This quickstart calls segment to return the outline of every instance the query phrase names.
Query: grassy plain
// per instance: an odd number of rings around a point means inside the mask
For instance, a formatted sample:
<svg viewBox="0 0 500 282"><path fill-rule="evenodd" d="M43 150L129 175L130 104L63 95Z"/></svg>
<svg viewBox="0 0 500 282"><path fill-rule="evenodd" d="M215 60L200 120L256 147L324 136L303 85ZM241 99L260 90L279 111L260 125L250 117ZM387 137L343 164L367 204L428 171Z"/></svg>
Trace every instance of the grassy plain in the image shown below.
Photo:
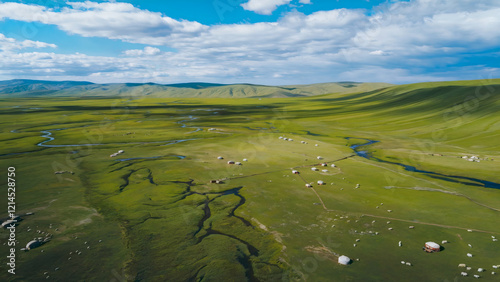
<svg viewBox="0 0 500 282"><path fill-rule="evenodd" d="M495 281L492 266L500 264L500 243L492 241L492 236L499 237L500 190L451 182L420 173L405 171L399 166L357 157L348 146L366 141L344 137L366 138L381 141L366 148L375 157L443 174L469 177L499 183L500 80L477 81L413 84L354 94L333 94L302 98L222 99L116 97L112 98L13 98L1 100L0 166L5 172L10 165L17 170L17 208L20 213L34 211L35 215L26 217L17 228L18 246L25 245L40 230L55 235L51 242L28 252L18 252L18 275L9 277L5 263L0 266L2 280L29 281L49 278L55 281L85 280L206 281L461 281L459 263L473 267L468 276L476 275L478 266L488 270L480 275L487 281ZM429 254L422 251L424 242L448 240L442 252ZM347 255L355 261L349 266L337 265L337 255ZM481 162L467 162L462 155L481 157ZM317 155L330 165L335 162L336 167L320 167ZM41 131L49 131L54 140L37 145L48 140ZM119 150L126 151L113 159L109 155ZM243 162L241 166L226 164L228 160ZM299 169L300 175L291 174L291 168ZM7 253L7 246L0 246L1 254ZM223 180L223 184L209 183L216 179ZM4 241L8 233L4 230L0 234ZM5 210L6 201L1 201L0 209ZM412 266L401 265L401 261L411 262ZM280 135L295 141L282 141ZM328 185L315 185L321 179ZM314 189L304 188L311 181ZM56 175L55 171L74 172ZM2 178L2 191L7 186Z"/></svg>

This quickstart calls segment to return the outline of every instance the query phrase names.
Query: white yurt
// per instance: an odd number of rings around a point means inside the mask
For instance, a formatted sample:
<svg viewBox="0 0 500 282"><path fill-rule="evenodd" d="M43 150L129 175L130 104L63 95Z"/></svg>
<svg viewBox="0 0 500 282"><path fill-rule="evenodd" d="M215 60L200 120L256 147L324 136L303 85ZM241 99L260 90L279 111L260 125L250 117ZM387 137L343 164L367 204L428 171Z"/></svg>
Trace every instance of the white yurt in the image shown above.
<svg viewBox="0 0 500 282"><path fill-rule="evenodd" d="M440 245L434 242L426 242L425 245L425 251L430 252L439 252L441 247L440 246Z"/></svg>
<svg viewBox="0 0 500 282"><path fill-rule="evenodd" d="M343 265L347 265L350 264L351 260L350 258L344 255L340 256L338 259L338 263Z"/></svg>

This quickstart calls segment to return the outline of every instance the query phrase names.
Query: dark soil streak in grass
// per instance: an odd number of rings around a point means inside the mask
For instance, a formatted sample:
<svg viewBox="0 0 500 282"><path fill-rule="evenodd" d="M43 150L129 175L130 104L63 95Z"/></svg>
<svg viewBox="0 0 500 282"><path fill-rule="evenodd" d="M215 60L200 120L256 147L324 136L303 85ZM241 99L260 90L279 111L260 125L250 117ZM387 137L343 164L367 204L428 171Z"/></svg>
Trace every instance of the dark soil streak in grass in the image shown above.
<svg viewBox="0 0 500 282"><path fill-rule="evenodd" d="M208 195L205 200L204 207L204 216L200 220L198 223L198 229L194 234L193 236L196 236L203 228L205 221L209 219L211 215L211 211L209 205L210 201Z"/></svg>
<svg viewBox="0 0 500 282"><path fill-rule="evenodd" d="M138 171L139 170L130 170L132 171L128 171L130 172L126 174L121 177L125 182L124 184L120 185L120 187L119 192L123 192L123 191L129 184L129 179L132 174Z"/></svg>
<svg viewBox="0 0 500 282"><path fill-rule="evenodd" d="M206 210L208 207L208 203L211 202L217 198L227 195L231 195L232 194L240 198L240 202L233 208L229 214L229 216L237 218L243 222L246 226L254 228L254 226L247 220L242 217L235 215L235 211L247 201L239 192L244 186L241 186L227 190L222 191L218 192L205 192L201 193L199 192L191 191L192 181L185 183L189 185L184 196L179 200L182 200L189 196L194 194L201 195L205 196L211 194L218 196L209 201L207 196L207 201L205 205L205 216L206 214ZM196 235L200 230L199 230L194 234ZM183 181L179 183L184 183Z"/></svg>
<svg viewBox="0 0 500 282"><path fill-rule="evenodd" d="M248 279L248 280L252 282L255 281L260 281L255 277L251 259L250 261L250 256L244 256L238 258L239 263L243 265L245 268L245 275Z"/></svg>
<svg viewBox="0 0 500 282"><path fill-rule="evenodd" d="M206 266L207 265L203 266L199 269L198 269L194 275L187 280L187 281L192 282L202 281L204 277L205 276L203 276L198 279L196 279L198 276L201 270L203 270Z"/></svg>
<svg viewBox="0 0 500 282"><path fill-rule="evenodd" d="M324 136L326 135L320 134L312 133L309 131L304 131L308 134L306 135L315 136Z"/></svg>
<svg viewBox="0 0 500 282"><path fill-rule="evenodd" d="M130 163L126 165L125 165L110 171L111 172L115 172L123 169L130 166L134 165L136 163ZM113 163L111 166L114 165ZM116 162L115 164L117 164Z"/></svg>
<svg viewBox="0 0 500 282"><path fill-rule="evenodd" d="M255 247L246 241L243 240L233 235L228 234L215 230L213 230L211 226L206 230L206 234L200 237L198 241L198 243L208 236L213 235L220 235L228 237L238 241L242 243L247 246L247 248L249 251L251 256L259 257L259 250ZM246 276L249 280L250 281L259 281L254 275L254 273L252 263L250 259L250 256L245 256L242 258L238 259L241 264L245 267L246 271Z"/></svg>
<svg viewBox="0 0 500 282"><path fill-rule="evenodd" d="M228 215L237 218L243 222L246 226L254 228L254 227L250 222L243 218L234 214L236 210L246 202L246 199L238 192L244 187L242 186L219 192L205 192L203 193L191 191L191 187L194 186L193 180L187 181L189 182L173 181L176 183L183 183L188 185L183 199L194 194L206 196L205 202L203 207L204 213L203 217L199 221L197 225L198 229L193 236L195 236L202 230L205 222L212 216L209 204L217 198L232 194L240 198L239 204L238 202ZM259 257L259 252L257 248L249 243L233 235L223 233L217 230L213 230L211 224L205 231L207 232L202 236L198 238L198 243L208 236L213 234L225 236L236 240L246 245L251 255L251 256ZM244 266L246 271L245 274L249 281L259 281L255 276L250 256L243 256L237 260ZM191 279L190 281L194 281L199 273L199 270ZM208 195L218 195L218 196L210 200Z"/></svg>
<svg viewBox="0 0 500 282"><path fill-rule="evenodd" d="M231 210L230 215L241 220L246 226L251 227L253 228L254 226L248 221L242 217L235 215L234 213L236 210L237 209L246 202L246 199L237 192L233 194L240 198L240 202ZM239 189L238 190L239 192Z"/></svg>
<svg viewBox="0 0 500 282"><path fill-rule="evenodd" d="M155 183L153 177L152 171L148 169L149 174L148 174L147 178L151 184L153 184L157 186L159 185Z"/></svg>
<svg viewBox="0 0 500 282"><path fill-rule="evenodd" d="M162 217L157 217L149 216L142 221L134 225L131 225L131 227L132 227L142 224L151 219L165 219Z"/></svg>

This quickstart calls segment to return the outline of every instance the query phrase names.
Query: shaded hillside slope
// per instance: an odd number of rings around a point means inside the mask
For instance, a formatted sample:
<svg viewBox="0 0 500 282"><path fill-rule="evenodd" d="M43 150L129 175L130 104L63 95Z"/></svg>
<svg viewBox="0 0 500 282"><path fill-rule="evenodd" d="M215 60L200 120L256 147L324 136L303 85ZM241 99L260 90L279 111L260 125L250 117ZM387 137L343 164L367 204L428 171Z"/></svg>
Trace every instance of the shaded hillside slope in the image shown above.
<svg viewBox="0 0 500 282"><path fill-rule="evenodd" d="M197 82L165 85L150 83L126 83L104 84L96 84L88 82L80 82L64 81L60 82L50 81L20 80L0 81L0 97L31 97L38 96L65 97L69 96L80 97L84 96L103 97L130 96L135 97L139 96L161 98L175 97L194 98L192 97L209 98L233 98L256 97L270 97L274 98L283 97L294 97L311 96L332 93L350 93L368 91L391 86L390 84L380 83L359 83L353 82L327 83L304 85L282 86L271 86L247 84L234 84L228 85Z"/></svg>

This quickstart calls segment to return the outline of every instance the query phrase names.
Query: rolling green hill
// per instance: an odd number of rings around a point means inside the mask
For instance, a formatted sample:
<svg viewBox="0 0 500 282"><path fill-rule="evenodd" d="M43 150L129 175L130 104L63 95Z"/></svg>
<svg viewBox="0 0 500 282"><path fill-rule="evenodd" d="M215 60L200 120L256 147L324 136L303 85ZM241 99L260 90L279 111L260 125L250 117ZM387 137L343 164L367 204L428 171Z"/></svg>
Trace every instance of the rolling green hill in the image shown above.
<svg viewBox="0 0 500 282"><path fill-rule="evenodd" d="M354 82L326 83L306 85L280 86L271 86L247 84L233 84L229 85L197 82L164 85L151 83L127 83L105 84L96 84L88 82L80 82L64 81L60 82L48 81L22 80L0 81L0 97L33 97L37 96L52 97L76 97L89 96L98 97L143 96L159 98L177 97L180 98L237 98L260 97L276 98L281 97L296 97L311 96L332 93L350 93L374 90L390 86L390 84L382 83L358 83Z"/></svg>

